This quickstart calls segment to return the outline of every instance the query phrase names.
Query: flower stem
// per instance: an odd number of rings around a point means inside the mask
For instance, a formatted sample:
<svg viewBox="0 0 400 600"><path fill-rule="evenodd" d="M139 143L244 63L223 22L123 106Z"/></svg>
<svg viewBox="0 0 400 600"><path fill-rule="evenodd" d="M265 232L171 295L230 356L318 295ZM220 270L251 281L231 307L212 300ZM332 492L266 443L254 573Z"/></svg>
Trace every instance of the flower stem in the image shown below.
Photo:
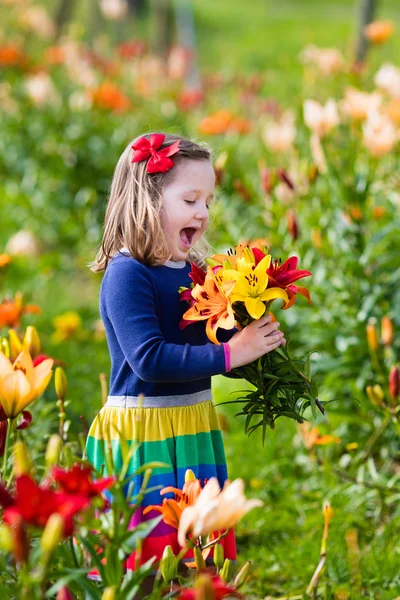
<svg viewBox="0 0 400 600"><path fill-rule="evenodd" d="M5 446L3 460L2 474L2 478L5 482L6 478L7 466L8 458L9 442L11 433L11 429L13 421L13 419L9 418L7 420L7 429L6 433Z"/></svg>

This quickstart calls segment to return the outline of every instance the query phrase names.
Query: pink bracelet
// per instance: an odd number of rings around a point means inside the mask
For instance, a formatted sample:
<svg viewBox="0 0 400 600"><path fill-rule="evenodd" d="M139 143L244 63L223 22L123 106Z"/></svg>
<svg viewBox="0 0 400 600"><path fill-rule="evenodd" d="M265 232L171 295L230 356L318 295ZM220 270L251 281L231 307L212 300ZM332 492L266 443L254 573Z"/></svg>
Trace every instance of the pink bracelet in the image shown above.
<svg viewBox="0 0 400 600"><path fill-rule="evenodd" d="M226 372L229 372L231 369L230 352L230 348L228 343L223 343L224 352L225 356L225 364Z"/></svg>

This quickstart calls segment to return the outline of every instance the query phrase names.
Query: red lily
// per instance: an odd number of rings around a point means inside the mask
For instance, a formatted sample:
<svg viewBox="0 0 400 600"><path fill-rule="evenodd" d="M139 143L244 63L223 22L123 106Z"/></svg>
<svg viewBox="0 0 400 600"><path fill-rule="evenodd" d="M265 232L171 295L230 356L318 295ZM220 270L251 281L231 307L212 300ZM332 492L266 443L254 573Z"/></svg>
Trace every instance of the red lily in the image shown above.
<svg viewBox="0 0 400 600"><path fill-rule="evenodd" d="M61 469L60 467L54 467L52 470L52 474L54 479L60 486L65 493L82 496L86 498L91 498L99 495L104 489L108 489L115 481L115 477L107 477L93 481L90 476L91 476L93 469L91 466L82 466L78 464L74 464L70 470Z"/></svg>
<svg viewBox="0 0 400 600"><path fill-rule="evenodd" d="M226 584L218 575L209 578L209 582L204 582L204 585L198 584L193 588L185 588L181 589L180 593L177 597L177 600L199 600L204 597L204 587L207 587L207 592L212 592L206 597L215 600L219 600L227 596L232 597L243 598L243 596L232 586Z"/></svg>
<svg viewBox="0 0 400 600"><path fill-rule="evenodd" d="M79 495L66 494L62 492L56 492L47 488L40 487L29 475L25 474L16 478L16 493L14 497L0 483L0 503L4 509L4 522L11 525L17 520L22 519L24 523L44 528L51 514L56 513L60 514L64 520L64 535L69 537L73 532L73 516L89 504L89 498Z"/></svg>
<svg viewBox="0 0 400 600"><path fill-rule="evenodd" d="M189 276L193 283L190 288L181 288L180 293L180 301L184 301L188 302L190 307L194 305L196 301L192 296L192 291L193 285L199 284L200 285L204 285L205 278L206 272L194 263L191 264L192 269ZM179 327L181 330L190 324L195 323L195 321L186 320L182 319L179 325Z"/></svg>
<svg viewBox="0 0 400 600"><path fill-rule="evenodd" d="M297 269L298 261L298 257L292 256L281 265L278 260L272 261L267 271L269 279L269 286L274 287L280 287L285 289L289 297L289 302L281 309L286 310L292 306L295 303L297 292L306 297L309 305L311 302L310 294L306 288L293 285L293 282L298 280L298 279L312 275L309 271Z"/></svg>

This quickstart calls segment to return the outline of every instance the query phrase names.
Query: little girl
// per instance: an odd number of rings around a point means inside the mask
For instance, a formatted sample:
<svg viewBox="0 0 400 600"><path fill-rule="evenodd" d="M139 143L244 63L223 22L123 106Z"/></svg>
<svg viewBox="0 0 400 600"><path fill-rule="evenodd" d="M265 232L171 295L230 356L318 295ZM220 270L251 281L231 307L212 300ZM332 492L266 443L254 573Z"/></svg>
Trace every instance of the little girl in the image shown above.
<svg viewBox="0 0 400 600"><path fill-rule="evenodd" d="M128 477L144 464L154 461L166 463L168 467L153 470L149 486L158 488L146 494L141 507L134 515L131 526L159 515L155 510L143 512L147 506L162 504L161 489L167 486L182 488L186 469L192 469L201 483L215 475L222 487L228 475L220 427L212 400L211 379L213 375L228 373L232 368L244 365L285 343L282 333L278 331L279 323L270 323L270 317L264 317L238 332L220 331L221 346L210 343L206 336L204 323L198 322L181 330L178 325L188 306L179 301L178 287L190 285L191 261L203 267L205 254L203 235L208 225L210 206L213 200L215 177L209 149L184 138L168 134L154 133L141 136L128 145L117 164L111 187L101 248L92 267L92 271L105 271L100 292L100 313L105 326L111 361L110 391L107 401L90 428L87 443L88 458L99 471L104 465L103 440L111 441L114 462L118 470L122 465L121 440L139 445L129 465ZM171 545L175 553L179 552L176 529L161 521L146 539L142 548L141 563L154 556L159 560L166 545ZM235 559L235 543L233 532L224 539L225 558ZM133 478L135 495L140 488L141 475ZM134 556L128 560L128 568L133 568Z"/></svg>

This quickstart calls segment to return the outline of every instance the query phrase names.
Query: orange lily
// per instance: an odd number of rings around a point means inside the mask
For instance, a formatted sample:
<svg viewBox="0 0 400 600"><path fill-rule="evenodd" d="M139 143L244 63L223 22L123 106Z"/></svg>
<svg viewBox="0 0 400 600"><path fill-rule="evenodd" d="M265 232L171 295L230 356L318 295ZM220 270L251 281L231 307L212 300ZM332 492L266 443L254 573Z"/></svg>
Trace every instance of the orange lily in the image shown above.
<svg viewBox="0 0 400 600"><path fill-rule="evenodd" d="M12 327L17 327L23 314L29 312L37 314L41 312L40 308L36 305L25 305L24 307L22 294L19 291L15 296L14 300L7 299L0 303L0 328L5 326Z"/></svg>
<svg viewBox="0 0 400 600"><path fill-rule="evenodd" d="M217 282L212 269L209 265L203 287L198 284L192 289L192 297L196 300L195 304L183 315L183 319L188 321L207 320L206 331L208 338L214 343L219 345L216 335L217 329L221 328L229 330L235 326L235 319L229 296L235 286L235 281Z"/></svg>
<svg viewBox="0 0 400 600"><path fill-rule="evenodd" d="M317 427L311 428L310 423L304 423L299 426L301 434L302 435L304 444L309 451L316 445L326 445L332 443L338 443L341 441L338 437L330 435L322 435Z"/></svg>
<svg viewBox="0 0 400 600"><path fill-rule="evenodd" d="M150 505L144 509L143 514L150 512L151 510L155 510L161 513L165 523L177 529L178 529L181 515L185 508L194 504L201 491L201 485L199 480L191 478L192 472L188 470L185 476L185 482L182 490L171 486L167 486L160 491L161 496L170 493L175 493L175 499L170 499L164 498L161 505Z"/></svg>

